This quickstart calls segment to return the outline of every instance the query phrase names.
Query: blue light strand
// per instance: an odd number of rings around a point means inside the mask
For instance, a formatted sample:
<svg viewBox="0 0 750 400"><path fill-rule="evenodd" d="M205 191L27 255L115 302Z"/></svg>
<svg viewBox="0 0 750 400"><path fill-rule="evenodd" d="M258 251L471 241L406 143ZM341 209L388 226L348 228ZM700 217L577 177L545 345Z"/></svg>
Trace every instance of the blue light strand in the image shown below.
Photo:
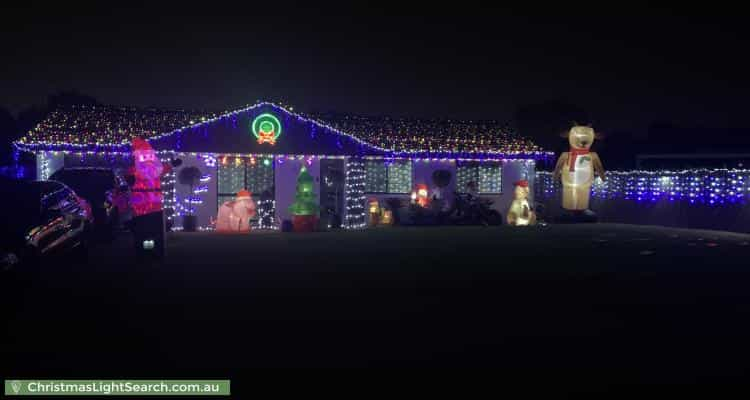
<svg viewBox="0 0 750 400"><path fill-rule="evenodd" d="M686 202L691 205L704 205L714 207L736 204L745 204L750 196L750 169L691 169L678 171L608 171L604 182L597 179L592 186L591 191L592 198L607 200L623 199L643 203L653 203L661 201ZM551 171L536 171L535 195L542 199L548 199L559 195L561 184L554 181Z"/></svg>

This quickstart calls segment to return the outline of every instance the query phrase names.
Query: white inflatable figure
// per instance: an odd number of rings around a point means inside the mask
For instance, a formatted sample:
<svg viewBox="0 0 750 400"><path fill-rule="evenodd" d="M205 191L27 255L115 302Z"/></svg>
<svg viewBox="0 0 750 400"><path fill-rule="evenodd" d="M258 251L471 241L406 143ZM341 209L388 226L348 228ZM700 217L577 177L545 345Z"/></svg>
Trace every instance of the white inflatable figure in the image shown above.
<svg viewBox="0 0 750 400"><path fill-rule="evenodd" d="M507 213L507 222L509 225L518 226L534 225L536 222L536 215L528 201L529 191L528 181L524 180L521 180L514 183L515 187L514 192L514 198Z"/></svg>
<svg viewBox="0 0 750 400"><path fill-rule="evenodd" d="M249 191L242 190L237 193L235 200L225 202L219 209L216 221L216 231L221 232L249 232L251 228L250 225L250 220L256 213L256 206Z"/></svg>

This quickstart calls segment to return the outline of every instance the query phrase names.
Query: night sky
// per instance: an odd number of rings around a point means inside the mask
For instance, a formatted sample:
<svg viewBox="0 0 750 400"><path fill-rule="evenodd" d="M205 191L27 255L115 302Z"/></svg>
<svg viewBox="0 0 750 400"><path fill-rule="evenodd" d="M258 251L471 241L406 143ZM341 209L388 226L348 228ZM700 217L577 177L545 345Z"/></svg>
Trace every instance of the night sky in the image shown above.
<svg viewBox="0 0 750 400"><path fill-rule="evenodd" d="M287 102L302 111L314 112L330 110L369 115L511 119L517 106L553 101L569 103L587 110L598 130L626 130L638 136L654 121L665 121L688 127L746 128L750 63L746 57L748 32L742 19L650 17L510 17L475 9L465 16L437 17L321 16L312 11L262 16L254 9L231 8L213 12L206 3L189 15L176 15L191 8L127 10L17 10L6 15L0 28L5 55L1 68L0 106L17 112L58 90L74 88L107 104L176 107L224 110L263 99Z"/></svg>

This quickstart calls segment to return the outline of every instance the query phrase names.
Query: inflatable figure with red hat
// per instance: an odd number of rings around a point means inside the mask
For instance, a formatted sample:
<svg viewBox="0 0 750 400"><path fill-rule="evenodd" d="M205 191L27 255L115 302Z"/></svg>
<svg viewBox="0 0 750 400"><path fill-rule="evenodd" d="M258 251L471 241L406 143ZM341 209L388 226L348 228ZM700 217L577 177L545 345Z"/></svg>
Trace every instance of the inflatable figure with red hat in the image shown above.
<svg viewBox="0 0 750 400"><path fill-rule="evenodd" d="M529 203L528 199L529 193L529 185L527 180L520 180L514 183L514 198L507 213L507 224L516 226L533 225L536 223L536 215Z"/></svg>
<svg viewBox="0 0 750 400"><path fill-rule="evenodd" d="M148 142L140 138L134 138L132 142L134 164L130 169L128 174L132 176L131 203L135 217L163 210L162 206L161 177L171 172L173 166L178 166L180 161L175 159L171 163L161 162L155 151Z"/></svg>
<svg viewBox="0 0 750 400"><path fill-rule="evenodd" d="M411 199L412 203L415 203L422 207L428 207L431 200L429 196L428 187L426 184L417 184L415 188L411 194Z"/></svg>
<svg viewBox="0 0 750 400"><path fill-rule="evenodd" d="M216 232L249 232L251 228L250 225L250 220L256 213L256 205L252 199L252 195L249 191L242 189L237 194L235 200L228 201L221 205L219 209L216 221Z"/></svg>

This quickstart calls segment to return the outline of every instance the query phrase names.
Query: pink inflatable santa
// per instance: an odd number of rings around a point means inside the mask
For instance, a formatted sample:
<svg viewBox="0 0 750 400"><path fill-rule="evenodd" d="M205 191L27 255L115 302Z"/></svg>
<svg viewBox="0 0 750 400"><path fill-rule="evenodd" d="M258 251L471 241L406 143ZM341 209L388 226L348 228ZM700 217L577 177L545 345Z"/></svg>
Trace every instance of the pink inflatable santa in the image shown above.
<svg viewBox="0 0 750 400"><path fill-rule="evenodd" d="M216 232L249 232L251 228L250 225L250 220L256 213L256 206L249 191L242 190L237 193L235 200L225 202L219 209L216 221Z"/></svg>
<svg viewBox="0 0 750 400"><path fill-rule="evenodd" d="M131 190L131 203L135 217L163 210L162 209L162 199L161 184L160 180L162 176L172 171L172 165L169 163L162 163L158 157L155 151L148 142L140 138L134 138L132 142L134 162L133 168L131 167L130 174L134 176L134 183Z"/></svg>

